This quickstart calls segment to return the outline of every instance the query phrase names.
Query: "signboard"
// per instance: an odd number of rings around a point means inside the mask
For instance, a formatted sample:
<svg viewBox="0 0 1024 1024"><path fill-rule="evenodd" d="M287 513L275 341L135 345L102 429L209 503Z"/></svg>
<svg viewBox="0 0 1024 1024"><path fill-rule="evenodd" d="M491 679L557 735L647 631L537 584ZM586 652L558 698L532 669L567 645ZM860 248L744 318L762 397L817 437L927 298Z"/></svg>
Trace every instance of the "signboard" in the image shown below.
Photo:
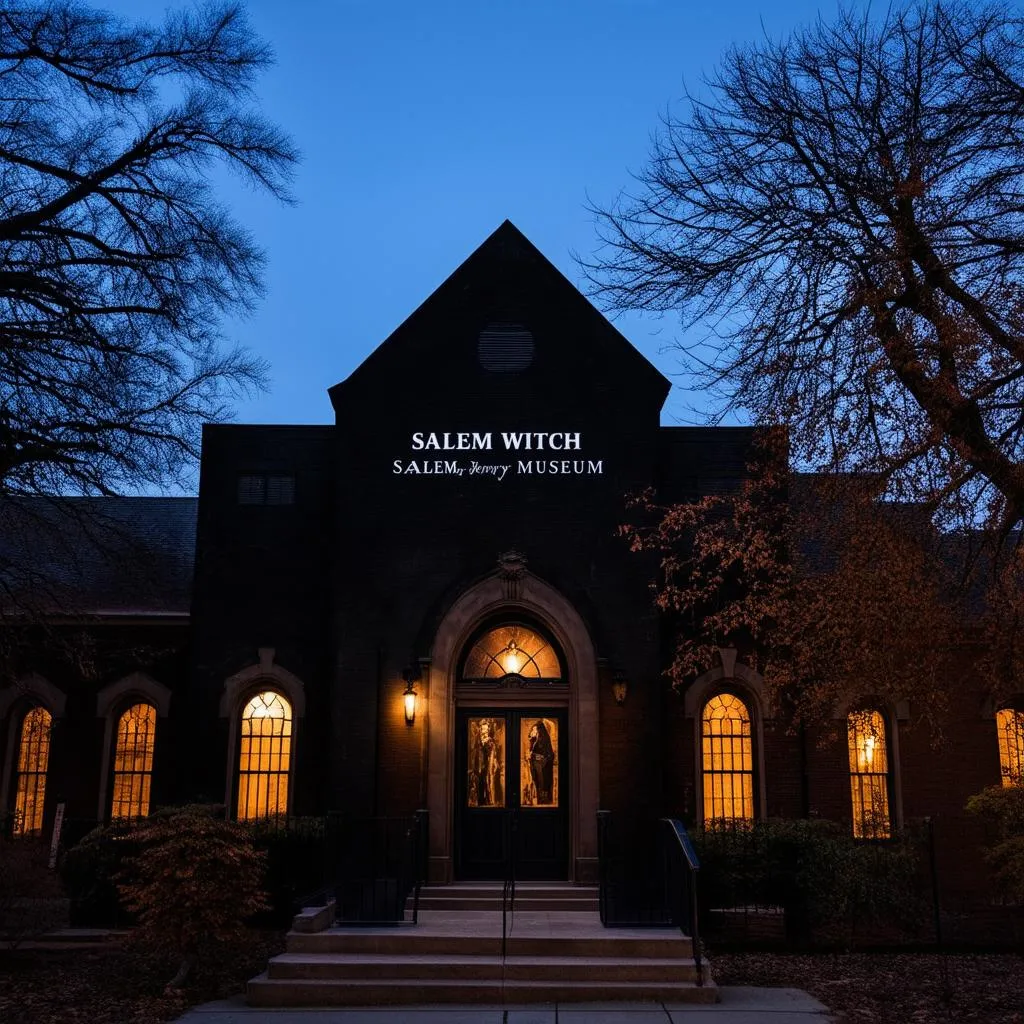
<svg viewBox="0 0 1024 1024"><path fill-rule="evenodd" d="M434 476L439 475L491 477L500 481L510 476L578 475L603 475L603 460L583 457L581 433L565 431L535 432L511 431L486 431L426 432L416 431L410 437L411 458L397 458L392 461L392 475Z"/></svg>
<svg viewBox="0 0 1024 1024"><path fill-rule="evenodd" d="M57 804L53 827L48 866L51 870L55 868L57 860L60 838L65 810L65 803L62 802Z"/></svg>

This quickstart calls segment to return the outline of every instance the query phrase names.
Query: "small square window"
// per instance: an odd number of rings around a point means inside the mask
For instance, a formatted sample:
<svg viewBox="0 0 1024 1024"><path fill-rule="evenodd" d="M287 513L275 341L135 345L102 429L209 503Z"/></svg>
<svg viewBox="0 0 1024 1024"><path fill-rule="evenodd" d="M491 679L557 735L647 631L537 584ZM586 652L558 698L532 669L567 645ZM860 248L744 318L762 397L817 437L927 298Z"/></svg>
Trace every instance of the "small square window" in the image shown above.
<svg viewBox="0 0 1024 1024"><path fill-rule="evenodd" d="M245 475L238 478L238 503L248 505L292 505L295 500L295 476L272 475Z"/></svg>
<svg viewBox="0 0 1024 1024"><path fill-rule="evenodd" d="M295 489L295 478L291 476L268 476L266 482L266 505L289 505L294 503Z"/></svg>
<svg viewBox="0 0 1024 1024"><path fill-rule="evenodd" d="M238 483L238 500L239 504L260 505L265 504L266 492L266 477L249 475L240 477Z"/></svg>

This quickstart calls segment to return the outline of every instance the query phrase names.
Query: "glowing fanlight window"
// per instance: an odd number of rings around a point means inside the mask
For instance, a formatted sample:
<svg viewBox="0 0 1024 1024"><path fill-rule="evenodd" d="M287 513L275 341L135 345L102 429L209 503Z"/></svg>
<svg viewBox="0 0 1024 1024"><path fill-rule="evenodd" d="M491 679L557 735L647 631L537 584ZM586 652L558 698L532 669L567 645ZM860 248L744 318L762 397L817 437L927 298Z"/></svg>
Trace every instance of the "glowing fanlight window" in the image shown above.
<svg viewBox="0 0 1024 1024"><path fill-rule="evenodd" d="M538 632L525 626L516 624L500 626L489 631L474 644L466 659L462 675L467 680L499 680L512 675L528 680L541 680L552 681L561 679L562 673L558 656L549 641Z"/></svg>

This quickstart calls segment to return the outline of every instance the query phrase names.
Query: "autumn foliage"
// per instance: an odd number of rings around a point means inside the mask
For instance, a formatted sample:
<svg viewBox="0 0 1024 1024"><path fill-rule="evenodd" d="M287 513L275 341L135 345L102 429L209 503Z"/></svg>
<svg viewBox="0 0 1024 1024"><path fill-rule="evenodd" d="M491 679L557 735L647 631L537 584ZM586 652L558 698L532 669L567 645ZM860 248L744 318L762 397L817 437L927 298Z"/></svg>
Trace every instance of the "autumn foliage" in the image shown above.
<svg viewBox="0 0 1024 1024"><path fill-rule="evenodd" d="M245 920L266 907L263 885L266 855L255 848L247 826L220 818L215 807L193 805L163 810L141 821L132 836L137 852L127 862L120 875L119 890L125 906L137 916L136 940L155 950L180 957L183 964L173 985L181 982L192 966L213 947L242 938Z"/></svg>
<svg viewBox="0 0 1024 1024"><path fill-rule="evenodd" d="M917 711L939 736L952 685L963 676L964 642L971 630L990 629L994 638L1007 626L979 613L973 623L968 605L970 586L959 541L935 531L923 507L881 501L879 479L864 475L792 474L788 467L785 435L779 430L758 431L747 477L731 493L710 495L688 502L661 506L650 491L634 501L633 522L621 528L634 550L655 551L661 564L654 598L675 628L669 678L678 690L715 665L718 648L738 647L746 661L763 675L771 704L788 712L793 721L820 722L832 718L836 707L914 699Z"/></svg>

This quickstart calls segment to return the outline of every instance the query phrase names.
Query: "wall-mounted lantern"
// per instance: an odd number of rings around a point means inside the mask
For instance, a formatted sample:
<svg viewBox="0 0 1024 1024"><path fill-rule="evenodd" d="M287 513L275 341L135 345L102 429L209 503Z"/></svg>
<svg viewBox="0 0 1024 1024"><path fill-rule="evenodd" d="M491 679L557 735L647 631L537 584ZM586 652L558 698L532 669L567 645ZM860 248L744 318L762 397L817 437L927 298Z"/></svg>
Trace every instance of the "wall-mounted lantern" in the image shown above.
<svg viewBox="0 0 1024 1024"><path fill-rule="evenodd" d="M420 679L421 674L418 667L407 667L403 672L403 677L406 683L406 688L403 694L405 722L410 727L415 723L417 695L414 683Z"/></svg>
<svg viewBox="0 0 1024 1024"><path fill-rule="evenodd" d="M618 671L613 675L611 687L613 696L617 705L622 706L625 702L628 690L628 681L625 673Z"/></svg>

